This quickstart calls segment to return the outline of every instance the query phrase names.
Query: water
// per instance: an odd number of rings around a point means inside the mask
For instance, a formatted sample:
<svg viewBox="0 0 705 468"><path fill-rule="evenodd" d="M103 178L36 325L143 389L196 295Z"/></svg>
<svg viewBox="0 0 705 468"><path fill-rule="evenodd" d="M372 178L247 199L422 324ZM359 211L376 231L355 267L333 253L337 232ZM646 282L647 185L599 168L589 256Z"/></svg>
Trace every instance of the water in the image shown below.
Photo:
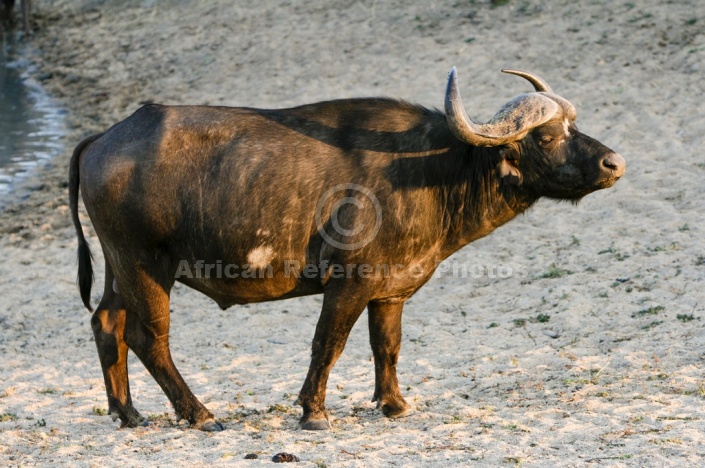
<svg viewBox="0 0 705 468"><path fill-rule="evenodd" d="M65 134L65 129L63 116L65 112L57 104L41 87L38 82L30 78L31 64L18 53L19 46L10 39L7 43L0 37L0 95L0 200L5 199L12 190L16 181L34 170L44 162L61 153L64 149L63 138Z"/></svg>

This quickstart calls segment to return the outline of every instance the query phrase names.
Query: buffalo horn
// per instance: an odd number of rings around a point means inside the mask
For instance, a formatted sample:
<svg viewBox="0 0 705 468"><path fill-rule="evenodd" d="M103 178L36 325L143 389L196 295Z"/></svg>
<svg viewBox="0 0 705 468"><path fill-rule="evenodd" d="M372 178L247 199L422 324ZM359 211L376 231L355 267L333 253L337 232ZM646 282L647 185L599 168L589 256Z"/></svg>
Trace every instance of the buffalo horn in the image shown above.
<svg viewBox="0 0 705 468"><path fill-rule="evenodd" d="M553 93L551 87L542 79L536 75L526 71L510 69L502 69L501 72L516 75L526 79L531 82L537 92L542 92Z"/></svg>
<svg viewBox="0 0 705 468"><path fill-rule="evenodd" d="M449 75L446 93L445 104L446 118L451 130L457 138L475 146L497 146L507 144L520 139L524 137L528 131L548 121L559 111L560 107L558 103L543 93L533 93L520 95L503 106L488 123L478 125L469 118L464 109L458 88L456 70L454 66Z"/></svg>

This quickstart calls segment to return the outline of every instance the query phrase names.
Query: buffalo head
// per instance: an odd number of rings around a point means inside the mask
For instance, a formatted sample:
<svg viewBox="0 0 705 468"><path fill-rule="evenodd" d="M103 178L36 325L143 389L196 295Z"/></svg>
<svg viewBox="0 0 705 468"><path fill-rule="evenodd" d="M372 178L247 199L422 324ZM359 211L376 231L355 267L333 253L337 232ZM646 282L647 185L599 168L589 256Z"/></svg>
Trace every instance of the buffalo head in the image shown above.
<svg viewBox="0 0 705 468"><path fill-rule="evenodd" d="M509 182L521 186L524 191L538 198L543 196L560 199L576 200L596 190L612 186L625 172L626 164L622 157L596 140L578 131L575 124L576 110L570 102L554 93L547 83L537 76L524 71L504 69L503 72L520 76L530 81L535 88L535 92L520 95L508 102L486 124L477 124L470 119L464 109L458 88L456 71L454 67L450 73L446 92L445 107L447 121L452 132L459 139L473 146L500 147L499 173Z"/></svg>

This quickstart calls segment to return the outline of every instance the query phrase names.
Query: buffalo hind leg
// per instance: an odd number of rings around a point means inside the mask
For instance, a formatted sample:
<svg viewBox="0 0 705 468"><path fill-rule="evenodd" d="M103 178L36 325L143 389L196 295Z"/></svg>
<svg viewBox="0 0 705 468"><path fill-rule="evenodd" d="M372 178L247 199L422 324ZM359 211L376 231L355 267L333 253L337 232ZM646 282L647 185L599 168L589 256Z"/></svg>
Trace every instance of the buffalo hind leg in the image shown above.
<svg viewBox="0 0 705 468"><path fill-rule="evenodd" d="M134 407L131 400L127 370L127 356L128 348L123 337L124 333L126 312L121 299L112 286L114 279L110 266L106 264L106 272L104 293L100 303L92 317L91 323L104 377L109 407L109 412L115 420L120 417L122 427L134 427L147 425L147 421Z"/></svg>
<svg viewBox="0 0 705 468"><path fill-rule="evenodd" d="M375 366L375 391L372 401L377 403L377 407L381 409L384 415L391 418L405 417L412 413L412 409L403 398L399 389L396 371L396 366L401 344L401 322L403 302L381 302L373 301L368 304L370 342L373 353Z"/></svg>
<svg viewBox="0 0 705 468"><path fill-rule="evenodd" d="M174 407L178 419L186 419L195 428L206 431L220 431L224 428L193 394L174 365L169 348L169 327L170 323L169 292L173 284L173 275L163 274L160 280L142 270L138 270L132 275L118 278L118 284L127 306L125 329L125 340L160 386Z"/></svg>
<svg viewBox="0 0 705 468"><path fill-rule="evenodd" d="M330 371L343 350L351 329L366 306L367 299L359 296L365 291L346 290L341 282L332 285L329 281L324 297L321 315L318 321L312 345L312 356L308 374L299 395L298 403L303 409L303 415L299 423L303 430L325 430L330 428L325 404L326 386Z"/></svg>

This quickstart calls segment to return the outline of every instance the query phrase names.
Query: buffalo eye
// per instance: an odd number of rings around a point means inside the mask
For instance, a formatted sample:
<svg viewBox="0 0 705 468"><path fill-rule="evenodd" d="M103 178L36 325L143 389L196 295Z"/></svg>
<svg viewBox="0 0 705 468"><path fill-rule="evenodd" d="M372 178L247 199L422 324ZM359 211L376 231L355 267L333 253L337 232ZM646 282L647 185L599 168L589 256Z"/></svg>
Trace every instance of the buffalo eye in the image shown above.
<svg viewBox="0 0 705 468"><path fill-rule="evenodd" d="M546 146L547 146L554 141L554 138L552 136L548 135L544 135L540 137L539 142L540 145L545 147Z"/></svg>

